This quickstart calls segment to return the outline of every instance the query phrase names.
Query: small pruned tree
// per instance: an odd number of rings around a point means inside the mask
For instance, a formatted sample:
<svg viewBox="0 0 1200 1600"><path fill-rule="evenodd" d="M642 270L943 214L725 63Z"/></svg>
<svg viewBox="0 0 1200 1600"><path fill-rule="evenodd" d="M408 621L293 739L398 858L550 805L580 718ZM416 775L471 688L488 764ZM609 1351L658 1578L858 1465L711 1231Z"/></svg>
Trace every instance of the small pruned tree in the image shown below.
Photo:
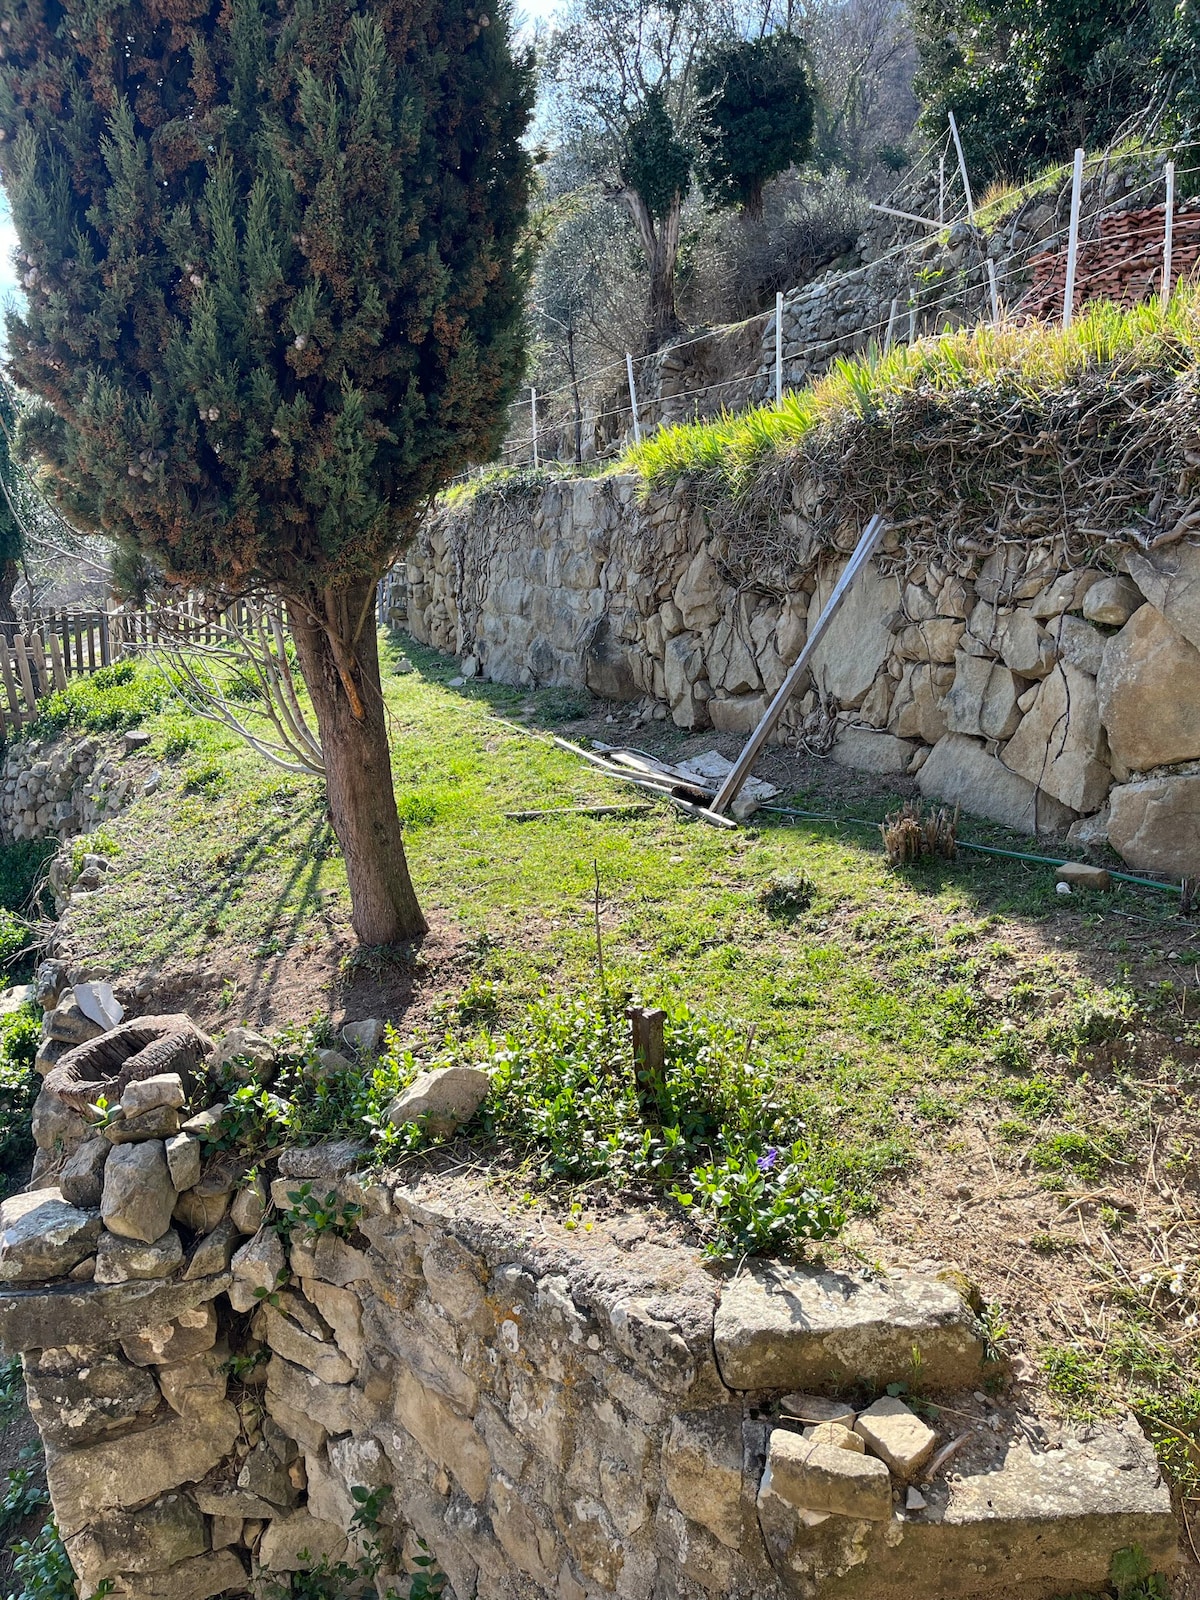
<svg viewBox="0 0 1200 1600"><path fill-rule="evenodd" d="M694 106L696 72L706 46L722 26L717 0L565 0L544 52L548 119L559 145L610 198L626 207L640 238L648 276L645 347L654 350L679 329L675 282L684 202L690 189L693 154L687 134Z"/></svg>
<svg viewBox="0 0 1200 1600"><path fill-rule="evenodd" d="M523 368L525 265L520 244L528 210L530 159L521 142L532 110L532 61L512 49L506 0L117 0L98 6L7 0L0 79L0 163L21 244L28 308L8 318L12 373L42 401L25 426L71 521L141 550L174 582L231 595L282 595L319 728L332 821L344 854L358 939L380 945L421 934L426 926L408 872L394 797L372 605L375 582L410 536L422 507L462 467L492 455Z"/></svg>
<svg viewBox="0 0 1200 1600"><path fill-rule="evenodd" d="M701 64L696 78L699 107L698 135L702 153L700 169L704 191L711 202L722 208L738 208L752 221L763 218L763 185L792 166L802 164L811 152L814 124L814 98L804 45L796 34L780 31L759 38L730 40L717 46Z"/></svg>

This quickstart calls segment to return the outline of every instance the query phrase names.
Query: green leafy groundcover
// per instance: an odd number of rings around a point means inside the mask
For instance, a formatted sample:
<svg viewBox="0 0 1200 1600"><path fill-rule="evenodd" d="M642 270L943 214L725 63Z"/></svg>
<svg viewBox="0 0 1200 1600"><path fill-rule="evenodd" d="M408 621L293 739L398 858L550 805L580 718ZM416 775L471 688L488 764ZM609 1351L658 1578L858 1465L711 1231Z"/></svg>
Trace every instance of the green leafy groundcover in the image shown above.
<svg viewBox="0 0 1200 1600"><path fill-rule="evenodd" d="M20 1188L25 1180L25 1170L34 1151L30 1122L32 1108L40 1083L33 1064L40 1039L40 1011L32 1005L0 1018L0 1200Z"/></svg>
<svg viewBox="0 0 1200 1600"><path fill-rule="evenodd" d="M368 1133L380 1163L436 1143L420 1124L391 1128L385 1114L391 1099L421 1071L460 1061L489 1071L492 1086L471 1136L516 1160L533 1183L635 1188L676 1201L694 1217L710 1254L733 1257L758 1252L784 1253L838 1233L858 1174L846 1153L812 1126L813 1112L758 1054L745 1030L699 1015L683 1004L667 1005L663 1070L649 1073L633 1061L625 998L544 998L530 1007L520 1026L501 1036L484 1029L465 1039L448 1038L438 1057L419 1060L390 1033L388 1048L370 1070L330 1071L316 1062L315 1051L329 1039L321 1026L281 1035L282 1065L271 1088L238 1080L244 1068L233 1061L224 1087L228 1110L214 1145L254 1155L283 1142Z"/></svg>

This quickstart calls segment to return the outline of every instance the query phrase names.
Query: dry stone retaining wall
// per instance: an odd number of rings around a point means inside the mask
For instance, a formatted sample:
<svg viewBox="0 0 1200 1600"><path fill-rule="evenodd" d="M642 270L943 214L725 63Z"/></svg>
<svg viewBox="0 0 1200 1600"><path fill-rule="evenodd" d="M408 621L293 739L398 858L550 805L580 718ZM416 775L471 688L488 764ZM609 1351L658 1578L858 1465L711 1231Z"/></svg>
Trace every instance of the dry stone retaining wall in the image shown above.
<svg viewBox="0 0 1200 1600"><path fill-rule="evenodd" d="M786 712L777 735L851 767L916 776L923 793L1025 833L1071 829L1080 844L1111 843L1133 867L1174 874L1196 873L1200 861L1200 543L1183 541L1146 554L1118 555L1113 566L1073 566L1058 543L1007 544L986 557L963 544L938 559L911 566L892 536L848 597L815 657L811 681ZM640 702L643 716L670 717L680 726L747 735L795 659L846 558L815 547L799 513L785 518L787 540L804 555L790 568L757 575L730 572L706 516L684 496L655 491L645 501L633 476L558 481L539 491L488 493L432 519L407 557L405 598L394 614L416 637L462 658L465 672L519 685L583 685L608 699Z"/></svg>
<svg viewBox="0 0 1200 1600"><path fill-rule="evenodd" d="M359 1554L355 1491L383 1491L384 1583L411 1569L424 1541L458 1600L876 1600L998 1600L1017 1591L1027 1600L1102 1587L1115 1551L1137 1544L1155 1568L1174 1564L1177 1534L1169 1494L1137 1426L1066 1433L978 1390L1003 1386L976 1317L951 1277L755 1264L724 1282L678 1240L656 1240L635 1216L599 1225L585 1247L449 1177L399 1186L355 1175L362 1150L344 1143L291 1149L257 1170L219 1147L225 1112L205 1083L167 1074L131 1083L103 1130L66 1109L52 1136L42 1118L38 1187L0 1206L0 1347L22 1352L32 1411L44 1439L53 1511L86 1598L103 1582L131 1600L277 1594L292 1572ZM946 1471L946 1424L931 1428L886 1388L912 1379L916 1349L924 1387L953 1393L952 1433L969 1424ZM340 1228L276 1230L306 1182L350 1221ZM215 1056L269 1078L271 1047L255 1035L231 1035ZM75 1023L76 1000L52 971L40 979L51 1034Z"/></svg>

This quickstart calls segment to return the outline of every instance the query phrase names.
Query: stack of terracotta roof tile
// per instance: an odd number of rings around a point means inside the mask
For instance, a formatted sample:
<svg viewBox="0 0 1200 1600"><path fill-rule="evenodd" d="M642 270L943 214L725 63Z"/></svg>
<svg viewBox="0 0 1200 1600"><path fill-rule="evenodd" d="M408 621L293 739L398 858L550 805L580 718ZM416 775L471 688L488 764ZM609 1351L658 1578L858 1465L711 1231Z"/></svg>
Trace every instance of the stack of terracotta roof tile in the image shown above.
<svg viewBox="0 0 1200 1600"><path fill-rule="evenodd" d="M1074 306L1103 298L1128 307L1162 291L1165 208L1161 206L1145 210L1120 213L1100 219L1097 237L1079 239ZM1065 248L1033 258L1031 283L1016 309L1023 315L1048 319L1061 316L1066 282L1067 252ZM1200 275L1200 210L1176 210L1173 223L1172 284Z"/></svg>

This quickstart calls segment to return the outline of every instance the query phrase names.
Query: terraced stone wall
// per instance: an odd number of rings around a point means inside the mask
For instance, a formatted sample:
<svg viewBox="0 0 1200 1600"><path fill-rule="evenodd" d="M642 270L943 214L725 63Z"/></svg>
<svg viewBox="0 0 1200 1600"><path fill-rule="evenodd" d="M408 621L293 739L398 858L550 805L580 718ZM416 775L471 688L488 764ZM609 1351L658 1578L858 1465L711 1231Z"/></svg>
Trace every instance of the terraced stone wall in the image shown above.
<svg viewBox="0 0 1200 1600"><path fill-rule="evenodd" d="M851 593L815 656L810 682L785 713L776 737L853 768L915 776L923 794L1029 834L1068 831L1080 846L1110 843L1134 867L1182 875L1200 869L1200 543L1183 540L1149 553L1122 555L1114 566L1073 566L1056 543L1011 544L986 557L966 546L912 567L891 535ZM705 516L684 498L657 491L644 501L632 476L557 482L535 493L480 497L431 521L408 556L406 597L394 616L419 639L461 657L465 672L521 685L577 685L685 728L748 735L796 656L844 564L846 555L813 550L800 512L784 520L790 546L811 553L788 567L759 573L731 572Z"/></svg>

